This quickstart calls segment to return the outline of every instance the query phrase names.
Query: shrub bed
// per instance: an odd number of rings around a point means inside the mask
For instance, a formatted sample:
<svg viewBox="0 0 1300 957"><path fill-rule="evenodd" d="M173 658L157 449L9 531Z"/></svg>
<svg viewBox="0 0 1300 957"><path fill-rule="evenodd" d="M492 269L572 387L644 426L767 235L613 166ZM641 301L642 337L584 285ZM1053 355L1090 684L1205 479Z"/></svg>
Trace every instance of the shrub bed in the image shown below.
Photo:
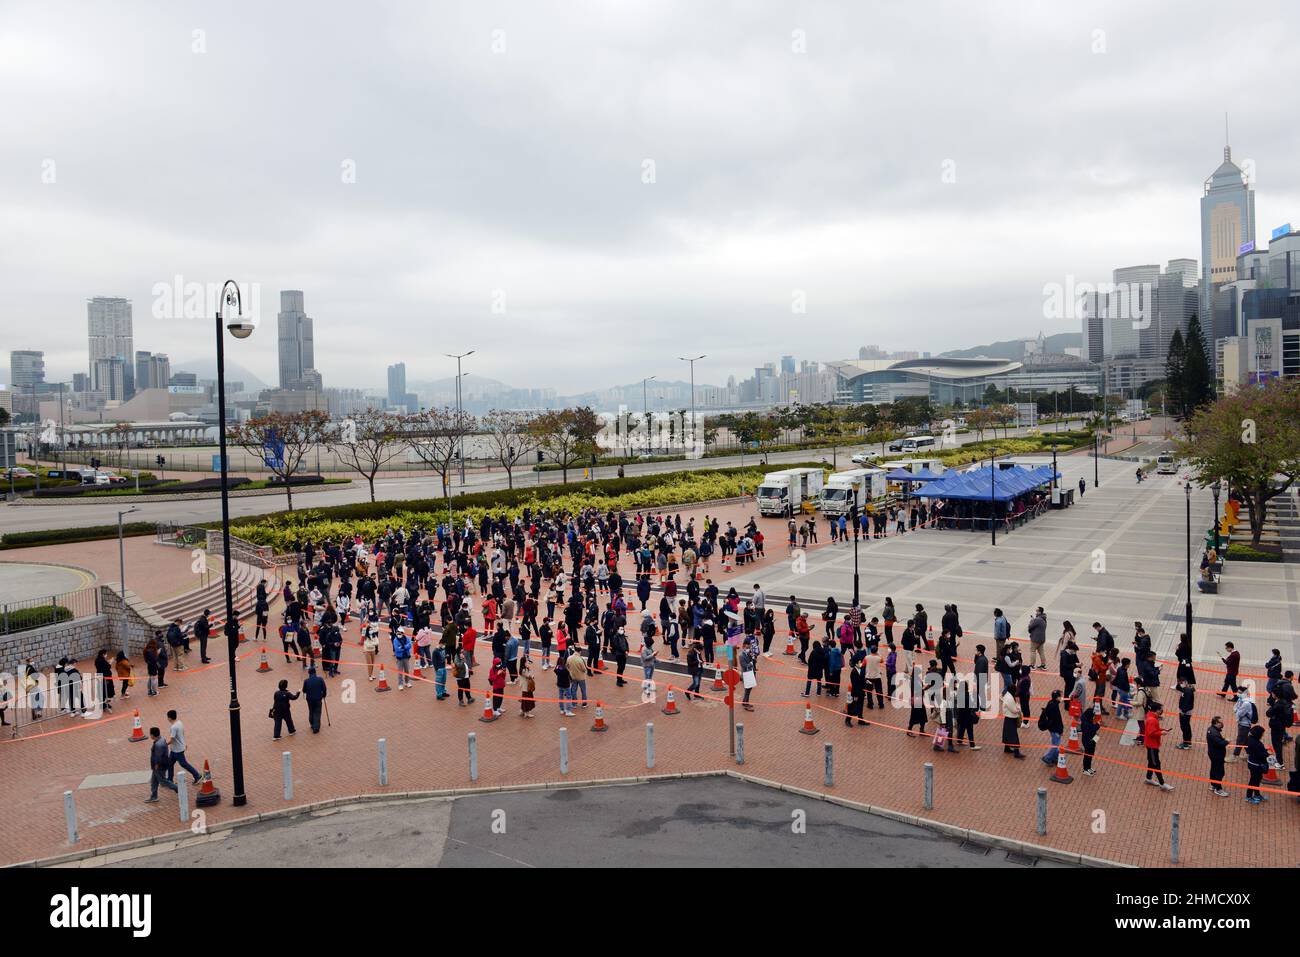
<svg viewBox="0 0 1300 957"><path fill-rule="evenodd" d="M9 612L7 616L8 631L11 633L39 628L69 620L73 617L72 611L63 605L46 605L28 607Z"/></svg>
<svg viewBox="0 0 1300 957"><path fill-rule="evenodd" d="M86 527L5 533L0 541L0 549L7 549L100 540L115 538L118 533L117 524ZM130 537L155 534L155 524L148 522L131 522L124 525L123 534Z"/></svg>
<svg viewBox="0 0 1300 957"><path fill-rule="evenodd" d="M1263 545L1254 545L1244 542L1233 542L1228 545L1226 553L1227 558L1239 561L1266 562L1281 562L1283 558L1281 549Z"/></svg>

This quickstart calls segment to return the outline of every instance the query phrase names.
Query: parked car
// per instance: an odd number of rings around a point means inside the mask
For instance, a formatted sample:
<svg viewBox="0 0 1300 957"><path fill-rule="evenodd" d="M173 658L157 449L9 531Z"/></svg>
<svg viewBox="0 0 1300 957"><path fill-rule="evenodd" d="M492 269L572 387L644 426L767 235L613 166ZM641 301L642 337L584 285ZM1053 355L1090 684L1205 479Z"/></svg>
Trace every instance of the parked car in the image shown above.
<svg viewBox="0 0 1300 957"><path fill-rule="evenodd" d="M855 464L870 464L878 457L871 453L863 451L864 452L855 453L852 457L852 462Z"/></svg>
<svg viewBox="0 0 1300 957"><path fill-rule="evenodd" d="M35 473L24 467L13 467L7 470L6 478L17 480L35 478Z"/></svg>

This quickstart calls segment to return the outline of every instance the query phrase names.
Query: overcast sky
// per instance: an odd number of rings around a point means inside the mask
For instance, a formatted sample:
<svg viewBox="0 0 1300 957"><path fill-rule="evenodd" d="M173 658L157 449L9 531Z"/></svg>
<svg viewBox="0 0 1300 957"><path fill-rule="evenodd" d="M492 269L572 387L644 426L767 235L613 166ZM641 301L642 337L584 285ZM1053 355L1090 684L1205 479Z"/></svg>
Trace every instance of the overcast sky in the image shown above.
<svg viewBox="0 0 1300 957"><path fill-rule="evenodd" d="M155 283L238 281L259 284L262 328L227 355L274 383L279 289L302 288L316 329L316 363L329 386L383 386L385 365L405 359L410 379L445 377L454 367L441 353L477 349L468 369L494 379L573 392L655 375L685 378L681 354L709 353L696 377L714 383L785 353L821 361L855 356L861 344L937 351L1044 332L1078 331L1077 320L1044 318L1043 284L1108 278L1113 266L1199 256L1198 196L1221 157L1227 109L1235 158L1255 163L1258 232L1300 216L1293 62L1300 15L1296 3L933 3L626 2L622 0L431 3L6 2L0 6L0 349L44 348L51 379L86 369L86 298L105 294L133 299L136 348L167 352L175 362L212 354L212 331L202 320L153 317ZM807 298L803 315L791 309L797 289Z"/></svg>

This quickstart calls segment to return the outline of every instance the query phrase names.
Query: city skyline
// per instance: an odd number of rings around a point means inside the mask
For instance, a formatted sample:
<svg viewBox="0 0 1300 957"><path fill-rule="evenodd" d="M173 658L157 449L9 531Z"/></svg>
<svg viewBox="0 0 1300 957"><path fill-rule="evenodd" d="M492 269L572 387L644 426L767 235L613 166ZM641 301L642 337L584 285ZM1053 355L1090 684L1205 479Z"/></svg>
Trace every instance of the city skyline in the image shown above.
<svg viewBox="0 0 1300 957"><path fill-rule="evenodd" d="M382 4L362 34L279 10L167 12L136 26L92 8L75 37L47 7L19 3L5 8L2 83L23 89L14 121L39 134L0 146L0 193L17 223L0 241L11 274L0 350L44 349L49 378L65 379L86 366L71 348L78 308L87 296L118 296L136 302L136 341L173 358L204 354L209 336L200 322L151 314L152 287L178 274L204 284L230 277L261 287L261 330L236 356L266 382L276 383L275 292L305 289L320 326L315 364L327 385L382 387L386 366L402 355L414 379L449 371L441 353L477 349L472 371L537 387L626 382L672 370L681 341L710 356L698 379L720 382L770 359L755 341L835 360L872 341L894 350L943 351L993 339L1078 330L1078 319L1044 320L1042 286L1075 275L1103 281L1117 265L1201 256L1197 201L1231 109L1235 159L1262 183L1256 216L1259 238L1300 209L1294 133L1257 107L1300 17L1284 4L1264 4L1206 36L1183 5L1105 6L1046 14L1015 5L833 13L758 7L738 18L671 5L600 10L563 26L547 5L494 12L454 7L429 31ZM318 77L306 64L381 56L409 83L397 89L369 76ZM583 331L606 321L636 328L638 347L591 354ZM134 105L129 112L93 84L110 50ZM289 144L249 164L231 141L269 138ZM140 151L166 116L168 150ZM183 110L166 92L177 75L189 85ZM80 135L92 113L115 135ZM920 49L897 41L921 28L930 41ZM620 110L586 94L610 88ZM334 123L340 103L367 106ZM185 203L195 191L210 198L210 210ZM235 131L211 118L238 114ZM827 348L801 347L808 331ZM278 83L282 73L316 80Z"/></svg>

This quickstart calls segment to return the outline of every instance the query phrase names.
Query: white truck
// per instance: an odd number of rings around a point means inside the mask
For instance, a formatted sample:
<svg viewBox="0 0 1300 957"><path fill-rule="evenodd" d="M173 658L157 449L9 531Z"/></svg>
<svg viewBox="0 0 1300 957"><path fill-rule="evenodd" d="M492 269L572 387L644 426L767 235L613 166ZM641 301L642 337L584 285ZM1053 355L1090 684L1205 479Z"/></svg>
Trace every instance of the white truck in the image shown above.
<svg viewBox="0 0 1300 957"><path fill-rule="evenodd" d="M793 468L767 474L755 493L760 515L789 517L809 502L813 508L820 498L823 484L823 471L819 468Z"/></svg>
<svg viewBox="0 0 1300 957"><path fill-rule="evenodd" d="M822 512L827 515L848 514L854 504L860 509L871 502L884 497L886 493L885 470L880 468L860 468L832 474L822 490L821 499Z"/></svg>

